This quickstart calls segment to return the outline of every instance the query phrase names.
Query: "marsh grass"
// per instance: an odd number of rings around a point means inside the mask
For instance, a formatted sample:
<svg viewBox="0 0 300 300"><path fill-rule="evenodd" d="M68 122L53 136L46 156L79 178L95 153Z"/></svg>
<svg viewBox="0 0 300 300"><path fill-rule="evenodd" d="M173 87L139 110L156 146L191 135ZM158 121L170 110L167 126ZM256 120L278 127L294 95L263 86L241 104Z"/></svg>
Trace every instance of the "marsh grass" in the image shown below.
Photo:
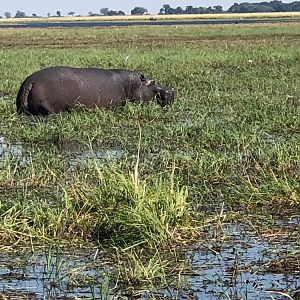
<svg viewBox="0 0 300 300"><path fill-rule="evenodd" d="M127 283L160 282L164 284L171 268L161 256L161 250L176 245L185 246L199 238L202 226L212 222L224 222L234 219L243 219L249 214L260 220L273 220L274 216L291 216L299 213L300 136L300 115L299 23L292 26L281 25L225 26L195 26L107 29L4 30L0 32L0 43L5 47L0 52L0 91L9 97L0 100L0 239L3 246L29 245L33 248L42 244L86 246L92 244L114 250L129 258L121 273ZM124 108L109 110L100 109L75 111L45 118L36 118L16 115L14 99L20 85L26 76L43 67L58 64L87 67L118 67L139 70L162 84L167 84L177 89L178 99L172 107L161 108L154 104L143 106L128 103ZM118 149L120 156L100 158L94 154L102 150ZM143 249L148 254L143 261Z"/></svg>
<svg viewBox="0 0 300 300"><path fill-rule="evenodd" d="M148 284L153 285L157 282L167 285L168 280L167 279L168 274L166 274L166 270L169 268L170 262L166 260L162 260L159 253L157 252L151 257L147 259L143 258L142 253L137 253L133 251L125 253L120 253L121 257L120 258L119 265L123 267L119 269L120 276L125 281L127 285L143 285ZM127 259L124 260L124 254Z"/></svg>
<svg viewBox="0 0 300 300"><path fill-rule="evenodd" d="M72 238L80 238L87 241L94 239L101 241L109 239L116 245L124 245L130 243L137 244L144 243L148 245L164 243L173 238L181 227L189 224L190 213L187 202L187 188L178 184L173 172L163 177L149 178L141 180L137 168L127 174L113 166L100 166L97 161L87 162L86 168L64 173L58 169L66 167L67 162L57 157L40 166L40 158L35 161L28 159L24 166L11 170L11 162L7 163L6 168L3 172L1 185L5 191L3 201L9 196L10 201L3 202L2 226L8 232L25 233L24 238L30 236L34 239L43 238L47 239L51 237L55 239ZM4 211L6 206L12 206L9 210Z"/></svg>

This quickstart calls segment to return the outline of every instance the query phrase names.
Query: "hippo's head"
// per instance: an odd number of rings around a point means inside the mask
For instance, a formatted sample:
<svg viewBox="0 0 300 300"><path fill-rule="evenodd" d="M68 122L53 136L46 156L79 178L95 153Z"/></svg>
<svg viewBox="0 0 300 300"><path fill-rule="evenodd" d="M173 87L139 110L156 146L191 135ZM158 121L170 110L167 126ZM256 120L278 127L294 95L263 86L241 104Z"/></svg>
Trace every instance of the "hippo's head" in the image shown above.
<svg viewBox="0 0 300 300"><path fill-rule="evenodd" d="M174 102L175 98L175 91L165 86L156 86L157 88L157 93L155 96L157 103L163 107L167 105L171 105Z"/></svg>
<svg viewBox="0 0 300 300"><path fill-rule="evenodd" d="M163 107L167 105L171 105L174 102L175 98L175 91L170 88L166 86L162 86L156 85L154 80L146 79L142 74L141 76L141 80L142 84L140 88L140 89L142 96L143 101L148 101L151 99L155 99L159 105Z"/></svg>

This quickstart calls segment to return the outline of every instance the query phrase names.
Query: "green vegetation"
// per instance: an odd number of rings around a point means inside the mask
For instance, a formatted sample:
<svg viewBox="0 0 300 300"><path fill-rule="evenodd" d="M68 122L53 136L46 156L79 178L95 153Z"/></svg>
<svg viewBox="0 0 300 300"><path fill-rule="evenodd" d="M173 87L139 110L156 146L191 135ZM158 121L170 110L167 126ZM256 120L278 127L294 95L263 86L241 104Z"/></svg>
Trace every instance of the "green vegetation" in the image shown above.
<svg viewBox="0 0 300 300"><path fill-rule="evenodd" d="M227 12L230 13L248 13L277 12L300 11L300 1L295 1L291 3L283 3L282 1L274 0L275 1L265 2L267 1L256 3L245 2L239 3L235 3L226 11L223 10L222 6L218 5L211 7L212 6L206 7L200 7L186 6L185 10L181 7L173 8L168 4L165 4L160 10L160 14L211 14Z"/></svg>
<svg viewBox="0 0 300 300"><path fill-rule="evenodd" d="M188 15L195 14L199 15L208 14L238 13L254 13L277 12L300 12L300 1L294 1L290 3L284 3L278 0L273 0L269 2L264 1L257 3L244 2L240 3L235 3L230 6L228 10L223 10L223 7L220 5L211 6L207 7L194 7L191 5L184 7L179 6L173 9L169 4L164 4L162 8L161 7L157 15ZM100 13L89 12L89 16L91 17L100 16L98 17L109 16L125 16L124 12L120 10L115 11L105 7L100 9ZM131 11L131 16L137 16L148 15L148 11L147 8L141 7L134 7ZM18 10L15 15L14 18L18 19L23 18L43 18L40 16L36 16L38 15L32 12L32 16L27 16L25 12ZM47 13L47 17L58 17L62 17L61 11L56 11L56 15L53 16L49 13ZM7 18L11 18L12 16L11 12L5 12L4 15ZM72 11L68 11L68 16L74 16L76 12Z"/></svg>
<svg viewBox="0 0 300 300"><path fill-rule="evenodd" d="M293 25L211 26L204 27L188 26L117 28L99 29L1 30L0 92L4 97L0 102L0 239L3 246L27 245L34 248L45 243L78 247L85 246L98 246L117 249L122 261L127 256L128 261L120 272L127 282L166 281L166 268L179 270L160 256L162 249L193 242L200 233L202 226L214 222L253 218L271 224L276 216L290 216L299 213L300 149L300 91L299 46L300 24ZM177 88L178 99L172 107L163 109L155 105L143 106L131 104L121 109L109 110L99 109L68 113L46 118L35 118L16 115L14 99L22 80L31 73L46 66L63 64L72 66L126 68L142 71L159 82ZM152 259L143 261L148 254Z"/></svg>

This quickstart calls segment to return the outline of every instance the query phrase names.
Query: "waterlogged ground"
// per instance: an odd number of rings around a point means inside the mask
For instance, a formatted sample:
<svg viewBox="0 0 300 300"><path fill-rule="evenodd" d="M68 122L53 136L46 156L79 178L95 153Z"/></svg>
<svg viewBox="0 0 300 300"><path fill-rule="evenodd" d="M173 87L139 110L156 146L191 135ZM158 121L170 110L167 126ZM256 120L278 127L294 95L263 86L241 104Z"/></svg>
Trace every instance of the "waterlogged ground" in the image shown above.
<svg viewBox="0 0 300 300"><path fill-rule="evenodd" d="M283 232L278 233L264 232L255 231L251 228L244 225L238 224L208 229L215 233L209 243L204 243L197 248L192 250L189 257L192 268L197 276L190 276L189 282L194 293L198 299L286 299L290 296L296 296L300 286L299 257L299 246L296 242L299 236L297 228L298 224L298 219L281 222Z"/></svg>
<svg viewBox="0 0 300 300"><path fill-rule="evenodd" d="M178 251L181 256L180 260L185 266L181 274L181 285L177 287L173 285L159 289L152 287L137 289L125 285L118 270L114 266L113 256L109 256L107 252L97 248L80 250L63 250L56 247L27 251L22 255L17 247L12 251L2 253L0 257L0 295L5 299L130 299L134 298L145 299L297 299L300 289L300 263L299 222L298 216L284 217L272 220L266 225L263 218L241 222L222 223L224 206L218 211L215 206L215 212L219 220L202 228L203 240ZM89 149L69 144L59 150L70 154L69 165L71 169L89 160L100 160L102 163L121 159L125 154L121 149ZM21 160L23 164L27 164L29 159L27 147L21 144L10 144L1 136L0 143L1 162L10 157Z"/></svg>
<svg viewBox="0 0 300 300"><path fill-rule="evenodd" d="M271 231L259 232L259 228L253 228L241 223L225 224L220 227L216 226L210 226L206 228L207 234L206 241L194 246L190 250L185 249L183 257L187 269L181 274L184 285L180 287L172 286L159 290L152 288L133 289L129 286L125 286L115 268L112 258L105 252L94 249L87 249L83 251L69 251L49 248L34 254L21 255L17 253L0 255L0 283L1 295L10 299L131 299L256 299L298 299L300 288L300 245L296 242L299 237L298 226L299 220L291 219L284 222L276 221L276 226L280 226L281 231L276 233Z"/></svg>
<svg viewBox="0 0 300 300"><path fill-rule="evenodd" d="M93 149L87 145L85 146L78 144L70 143L65 144L57 146L60 151L69 157L67 164L69 167L69 171L70 171L86 162L91 160L103 162L107 161L108 162L112 160L121 159L124 155L125 151L121 149L116 148L98 149ZM26 146L21 143L10 143L4 136L0 137L0 165L4 166L6 161L12 159L17 160L19 164L25 166L30 164L30 147ZM47 146L41 146L39 147L45 151L47 151Z"/></svg>
<svg viewBox="0 0 300 300"><path fill-rule="evenodd" d="M299 56L300 36L299 23L292 24L193 26L63 29L5 29L0 32L1 55L0 78L0 298L10 299L299 299L299 283L300 148L300 81ZM16 115L14 98L21 83L27 75L43 67L52 65L91 66L134 69L144 73L158 82L176 88L177 100L171 108L162 108L155 105L142 106L131 104L120 109L79 111L43 118Z"/></svg>

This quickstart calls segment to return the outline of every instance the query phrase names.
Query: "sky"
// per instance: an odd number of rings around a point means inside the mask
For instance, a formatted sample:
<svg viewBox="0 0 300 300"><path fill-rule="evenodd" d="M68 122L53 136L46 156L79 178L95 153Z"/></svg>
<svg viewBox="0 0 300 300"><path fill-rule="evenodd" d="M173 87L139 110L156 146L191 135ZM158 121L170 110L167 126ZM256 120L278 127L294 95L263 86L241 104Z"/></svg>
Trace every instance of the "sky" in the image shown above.
<svg viewBox="0 0 300 300"><path fill-rule="evenodd" d="M135 0L131 1L127 0L112 0L108 1L100 0L47 0L43 1L37 0L2 0L0 6L0 15L4 15L5 12L11 12L13 17L17 10L25 12L27 16L34 13L38 15L45 16L49 13L54 16L58 10L62 15L66 15L71 11L75 12L76 15L88 15L88 12L99 13L101 8L106 7L113 10L123 10L126 14L130 14L130 12L135 6L139 6L147 8L149 13L153 14L158 13L163 4L170 4L171 7L175 7L180 6L184 8L188 5L196 7L202 6L205 7L217 5L221 5L225 11L235 2L239 3L242 2L261 2L265 0L245 0L241 1L237 0L173 0ZM284 3L295 1L283 0Z"/></svg>

